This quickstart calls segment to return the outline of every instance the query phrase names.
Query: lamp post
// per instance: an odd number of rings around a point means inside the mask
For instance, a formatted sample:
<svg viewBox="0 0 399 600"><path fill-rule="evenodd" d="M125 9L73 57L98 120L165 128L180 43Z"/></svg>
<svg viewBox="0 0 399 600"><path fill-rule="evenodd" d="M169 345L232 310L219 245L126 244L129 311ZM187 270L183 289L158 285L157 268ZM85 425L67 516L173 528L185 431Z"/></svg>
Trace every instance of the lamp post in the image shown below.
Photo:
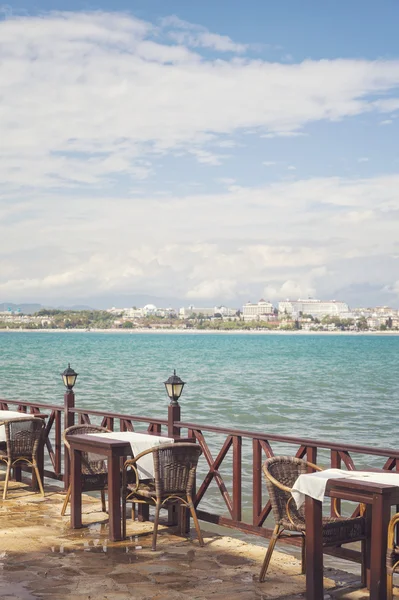
<svg viewBox="0 0 399 600"><path fill-rule="evenodd" d="M170 403L168 407L168 436L175 438L180 436L180 428L175 426L175 422L180 420L181 411L180 410L180 406L178 402L185 384L177 374L175 369L174 372L164 383L168 395L170 399Z"/></svg>
<svg viewBox="0 0 399 600"><path fill-rule="evenodd" d="M64 429L74 425L75 420L74 413L69 410L75 406L75 395L73 389L78 375L71 367L69 362L68 366L61 374L65 386L64 401ZM69 454L65 446L64 448L64 488L67 492L69 486L70 474L70 463Z"/></svg>

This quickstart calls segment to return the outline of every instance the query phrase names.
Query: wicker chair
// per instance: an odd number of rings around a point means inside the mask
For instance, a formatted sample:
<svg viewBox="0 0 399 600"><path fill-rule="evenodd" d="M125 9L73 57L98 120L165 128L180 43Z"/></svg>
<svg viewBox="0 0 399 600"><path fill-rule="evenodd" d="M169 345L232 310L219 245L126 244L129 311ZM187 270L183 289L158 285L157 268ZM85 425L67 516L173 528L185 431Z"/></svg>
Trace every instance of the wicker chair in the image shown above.
<svg viewBox="0 0 399 600"><path fill-rule="evenodd" d="M122 504L123 538L126 538L126 502L143 503L155 506L155 513L152 543L152 550L156 551L156 544L160 510L166 503L175 502L180 502L181 506L189 508L197 533L200 545L204 545L202 536L192 498L192 492L198 459L202 452L197 444L183 442L161 445L142 452L132 459L127 460L124 465L122 480ZM140 482L136 462L149 453L153 453L154 469L154 480ZM133 470L135 475L135 483L129 483L129 470Z"/></svg>
<svg viewBox="0 0 399 600"><path fill-rule="evenodd" d="M305 538L306 532L304 507L297 509L295 502L291 494L292 487L299 475L307 473L313 470L323 470L316 465L297 458L286 456L279 456L267 459L263 466L267 487L275 521L275 526L260 573L260 582L264 581L265 577L275 545L278 539L282 537L284 531L289 532L284 536L300 535L302 539L302 573L306 572ZM339 515L335 517L323 517L323 546L335 546L356 541L362 541L362 584L365 584L366 571L365 567L366 555L365 541L366 537L366 525L363 516L346 518Z"/></svg>
<svg viewBox="0 0 399 600"><path fill-rule="evenodd" d="M399 523L399 513L396 513L391 519L389 523L388 530L387 559L386 563L387 573L387 600L393 600L393 576L399 565L399 547L396 542L397 527Z"/></svg>
<svg viewBox="0 0 399 600"><path fill-rule="evenodd" d="M42 438L45 424L41 418L16 418L1 422L0 426L4 426L5 430L6 442L1 444L0 451L0 461L5 462L7 467L3 495L3 500L6 499L11 468L23 462L28 464L35 473L40 492L44 497L44 492L37 462L37 455Z"/></svg>
<svg viewBox="0 0 399 600"><path fill-rule="evenodd" d="M90 491L101 490L101 495L102 511L106 513L105 490L107 482L107 466L106 461L103 456L98 455L91 453L82 453L82 491ZM96 433L112 433L109 429L99 426L88 424L70 426L64 431L63 438L64 443L70 456L70 445L66 436L72 435ZM66 511L67 506L70 500L71 490L70 484L61 511L61 515L64 516Z"/></svg>

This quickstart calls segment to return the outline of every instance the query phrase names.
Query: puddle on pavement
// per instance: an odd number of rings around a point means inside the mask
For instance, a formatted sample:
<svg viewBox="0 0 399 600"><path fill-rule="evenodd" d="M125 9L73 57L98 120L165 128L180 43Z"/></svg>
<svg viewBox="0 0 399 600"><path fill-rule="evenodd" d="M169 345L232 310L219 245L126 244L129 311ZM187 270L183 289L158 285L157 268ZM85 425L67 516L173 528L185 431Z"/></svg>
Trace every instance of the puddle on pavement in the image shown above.
<svg viewBox="0 0 399 600"><path fill-rule="evenodd" d="M10 584L0 582L0 597L2 598L6 597L11 599L20 600L39 600L38 596L32 594L24 585L28 585L23 582L19 583L15 583Z"/></svg>

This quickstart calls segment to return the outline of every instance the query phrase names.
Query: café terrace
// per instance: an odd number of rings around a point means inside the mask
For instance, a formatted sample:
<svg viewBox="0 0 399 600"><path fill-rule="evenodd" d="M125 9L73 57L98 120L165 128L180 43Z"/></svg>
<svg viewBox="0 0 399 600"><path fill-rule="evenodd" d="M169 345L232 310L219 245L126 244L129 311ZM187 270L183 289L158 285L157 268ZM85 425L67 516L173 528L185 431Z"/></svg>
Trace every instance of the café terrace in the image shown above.
<svg viewBox="0 0 399 600"><path fill-rule="evenodd" d="M325 598L391 600L396 566L399 556L396 527L399 518L395 515L399 501L399 451L228 428L183 420L179 400L185 384L175 373L164 383L170 402L164 419L81 408L75 401L74 385L78 374L69 366L62 374L66 390L63 405L0 399L0 462L4 467L0 476L0 597L4 600L50 600L195 599L265 600L271 598L321 600Z"/></svg>

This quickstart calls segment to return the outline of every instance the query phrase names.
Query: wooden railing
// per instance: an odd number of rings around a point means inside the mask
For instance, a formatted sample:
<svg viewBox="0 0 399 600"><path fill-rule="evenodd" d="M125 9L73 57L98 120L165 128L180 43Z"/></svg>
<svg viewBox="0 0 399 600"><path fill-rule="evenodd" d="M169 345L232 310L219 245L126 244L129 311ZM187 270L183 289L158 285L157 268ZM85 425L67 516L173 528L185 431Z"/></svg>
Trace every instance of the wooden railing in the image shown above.
<svg viewBox="0 0 399 600"><path fill-rule="evenodd" d="M92 417L96 418L101 426L106 427L111 430L126 431L134 431L134 423L148 423L147 432L160 435L162 431L161 432L162 425L167 426L167 420L135 415L126 415L118 413L104 413L104 411L82 409L78 408L73 408L69 411L77 416L77 420L79 424L90 424L92 421ZM117 422L119 425L119 429L114 428Z"/></svg>
<svg viewBox="0 0 399 600"><path fill-rule="evenodd" d="M62 430L75 423L93 423L100 424L112 430L133 431L137 423L149 433L180 436L194 438L204 452L197 474L197 489L195 502L201 520L268 538L271 533L265 522L272 510L262 475L262 464L265 459L277 455L286 454L306 459L325 468L344 468L351 470L368 467L378 467L390 471L399 469L399 450L366 446L243 430L219 427L180 420L180 407L168 407L168 419L159 419L146 416L130 415L74 407L74 397L66 395L63 406L18 401L0 400L0 410L7 410L16 405L18 411L34 414L41 412L48 414L46 425L46 446L48 453L45 476L68 483L68 464L62 442ZM212 482L216 482L216 491L211 489Z"/></svg>
<svg viewBox="0 0 399 600"><path fill-rule="evenodd" d="M199 508L198 515L203 520L269 538L271 530L263 525L272 510L263 481L262 464L265 459L277 455L286 454L304 459L327 468L345 468L349 470L356 470L356 460L361 459L360 469L368 466L377 467L387 470L399 470L399 452L390 448L376 448L358 445L263 433L257 431L237 430L181 421L176 423L177 428L187 429L189 437L194 437L201 447L207 464L207 469L201 480L197 477L196 507L205 498L211 483L215 481L227 513L223 515ZM252 505L249 510L243 511L243 442L251 442L250 457L246 454L245 458L246 465L250 462L252 466L250 495L252 499ZM213 442L215 450L211 450L208 439L211 434L215 434ZM225 476L221 474L222 465L227 462ZM227 475L229 484L224 480ZM340 509L339 502L335 507Z"/></svg>

